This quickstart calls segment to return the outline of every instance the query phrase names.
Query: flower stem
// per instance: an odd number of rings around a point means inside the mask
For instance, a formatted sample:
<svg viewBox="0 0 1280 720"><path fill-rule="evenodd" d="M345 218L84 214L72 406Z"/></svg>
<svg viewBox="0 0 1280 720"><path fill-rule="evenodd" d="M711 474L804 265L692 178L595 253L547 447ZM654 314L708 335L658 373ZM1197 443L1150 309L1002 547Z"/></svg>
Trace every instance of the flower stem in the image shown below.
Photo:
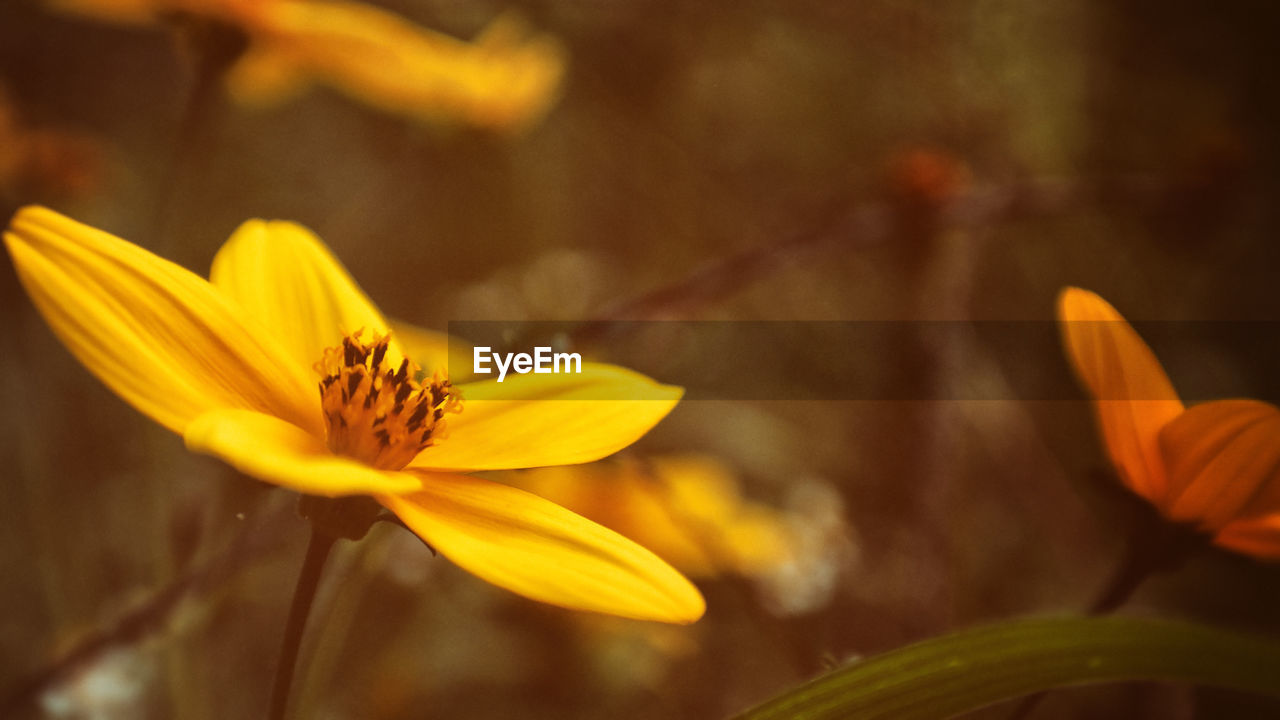
<svg viewBox="0 0 1280 720"><path fill-rule="evenodd" d="M1123 605L1144 581L1161 565L1153 555L1149 548L1144 548L1142 543L1130 541L1121 561L1087 610L1088 615L1100 615L1107 614Z"/></svg>
<svg viewBox="0 0 1280 720"><path fill-rule="evenodd" d="M1140 530L1131 534L1120 562L1086 611L1089 616L1106 615L1123 605L1146 579L1155 573L1174 568L1181 564L1199 544L1196 536L1182 528L1162 522L1146 532ZM1025 697L1015 708L1007 720L1024 720L1035 710L1048 693L1040 692Z"/></svg>
<svg viewBox="0 0 1280 720"><path fill-rule="evenodd" d="M181 213L178 205L207 158L211 156L212 136L221 108L223 78L230 67L244 52L248 42L240 32L216 22L186 19L180 23L179 36L184 40L192 62L192 79L178 121L172 152L162 176L155 205L156 211L151 221L153 250L170 243L172 226Z"/></svg>
<svg viewBox="0 0 1280 720"><path fill-rule="evenodd" d="M295 588L286 624L270 702L268 720L284 720L286 711L301 642L306 624L319 584L326 560L337 538L313 528L303 564Z"/></svg>

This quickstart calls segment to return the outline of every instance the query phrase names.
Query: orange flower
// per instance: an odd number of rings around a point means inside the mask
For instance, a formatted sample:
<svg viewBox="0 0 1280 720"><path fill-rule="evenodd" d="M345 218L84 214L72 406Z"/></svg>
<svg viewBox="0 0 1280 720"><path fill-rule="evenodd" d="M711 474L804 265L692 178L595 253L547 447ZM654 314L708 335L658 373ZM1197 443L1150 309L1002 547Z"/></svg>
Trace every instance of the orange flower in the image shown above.
<svg viewBox="0 0 1280 720"><path fill-rule="evenodd" d="M1152 503L1168 520L1194 526L1221 547L1260 558L1280 561L1280 408L1259 401L1244 399L1218 400L1186 409L1152 351L1118 312L1095 293L1068 287L1059 297L1058 312L1069 359L1091 395L1107 453L1126 487Z"/></svg>

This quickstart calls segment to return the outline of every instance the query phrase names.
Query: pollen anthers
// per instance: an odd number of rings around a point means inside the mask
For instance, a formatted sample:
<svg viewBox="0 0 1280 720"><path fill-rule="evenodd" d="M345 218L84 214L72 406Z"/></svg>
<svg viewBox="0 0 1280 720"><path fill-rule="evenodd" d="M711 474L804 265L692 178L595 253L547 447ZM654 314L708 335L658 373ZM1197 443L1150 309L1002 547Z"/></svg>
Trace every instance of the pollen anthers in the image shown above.
<svg viewBox="0 0 1280 720"><path fill-rule="evenodd" d="M360 460L380 469L397 470L402 468L422 450L443 437L446 413L461 412L461 396L438 370L430 379L417 380L418 366L405 358L395 368L386 359L391 336L374 333L370 343L362 342L359 330L343 338L342 346L327 348L315 368L322 377L320 384L321 404L327 426L327 444L333 452Z"/></svg>

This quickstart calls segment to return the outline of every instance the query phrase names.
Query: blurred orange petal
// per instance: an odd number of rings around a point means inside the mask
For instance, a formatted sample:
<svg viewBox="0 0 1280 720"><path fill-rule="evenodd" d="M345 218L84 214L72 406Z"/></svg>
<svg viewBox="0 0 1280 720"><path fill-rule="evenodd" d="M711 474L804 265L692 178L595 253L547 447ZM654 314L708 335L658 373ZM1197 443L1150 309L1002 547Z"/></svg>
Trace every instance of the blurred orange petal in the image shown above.
<svg viewBox="0 0 1280 720"><path fill-rule="evenodd" d="M1168 472L1169 481L1166 511L1171 520L1195 523L1204 530L1217 531L1233 519L1280 511L1280 408L1255 400L1222 400L1194 406L1169 423L1160 434L1160 445Z"/></svg>
<svg viewBox="0 0 1280 720"><path fill-rule="evenodd" d="M1058 315L1071 364L1091 395L1109 457L1130 489L1162 507L1167 491L1167 482L1158 446L1158 433L1163 426L1182 412L1183 406L1162 367L1150 349L1127 322L1110 304L1094 293L1076 288L1066 288L1058 298Z"/></svg>
<svg viewBox="0 0 1280 720"><path fill-rule="evenodd" d="M101 142L93 137L67 129L48 126L35 126L24 121L19 110L10 99L4 85L0 81L0 196L74 198L89 193L97 187L103 172L103 155Z"/></svg>
<svg viewBox="0 0 1280 720"><path fill-rule="evenodd" d="M1218 532L1214 539L1215 544L1227 549L1263 560L1280 561L1280 511L1267 516L1245 520L1237 520L1230 522Z"/></svg>

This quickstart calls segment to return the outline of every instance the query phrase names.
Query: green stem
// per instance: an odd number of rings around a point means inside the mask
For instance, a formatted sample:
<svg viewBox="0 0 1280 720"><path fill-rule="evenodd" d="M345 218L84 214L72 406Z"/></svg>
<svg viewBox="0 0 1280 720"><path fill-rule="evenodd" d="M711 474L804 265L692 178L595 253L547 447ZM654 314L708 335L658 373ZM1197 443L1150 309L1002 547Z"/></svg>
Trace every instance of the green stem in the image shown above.
<svg viewBox="0 0 1280 720"><path fill-rule="evenodd" d="M284 720L302 638L308 617L319 585L326 560L337 538L314 529L311 534L304 561L295 589L285 629L270 702L269 720Z"/></svg>
<svg viewBox="0 0 1280 720"><path fill-rule="evenodd" d="M799 686L739 716L737 720L846 720L850 718L891 718L895 720L933 720L956 717L1000 701L1043 690L1073 686L1136 681L1173 682L1239 690L1270 697L1280 696L1274 669L1280 666L1280 643L1189 623L1120 617L1104 618L1021 619L933 638L855 663Z"/></svg>
<svg viewBox="0 0 1280 720"><path fill-rule="evenodd" d="M1088 616L1099 616L1108 614L1125 604L1146 579L1155 573L1175 567L1183 562L1197 546L1193 535L1184 529L1161 522L1154 526L1132 533L1121 561L1087 610ZM1027 696L1018 704L1010 715L1008 720L1024 720L1040 705L1048 691Z"/></svg>

